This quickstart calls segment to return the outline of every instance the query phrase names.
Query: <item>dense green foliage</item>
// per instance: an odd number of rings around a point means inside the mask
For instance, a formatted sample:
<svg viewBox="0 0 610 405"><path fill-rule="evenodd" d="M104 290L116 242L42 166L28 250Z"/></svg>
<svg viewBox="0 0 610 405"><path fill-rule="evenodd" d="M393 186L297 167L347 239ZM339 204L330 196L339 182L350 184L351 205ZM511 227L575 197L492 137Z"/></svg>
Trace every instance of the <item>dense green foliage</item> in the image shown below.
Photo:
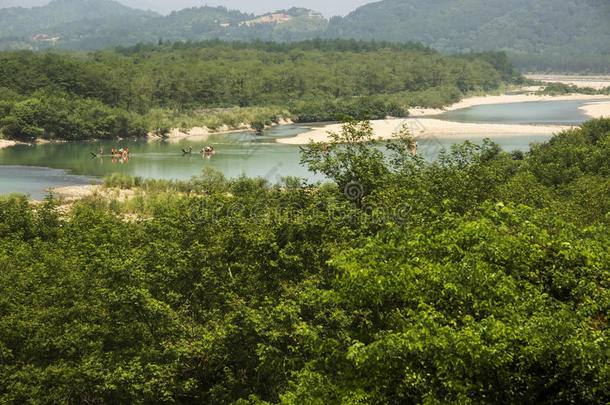
<svg viewBox="0 0 610 405"><path fill-rule="evenodd" d="M21 197L2 198L0 207L0 403L342 403L346 404L465 403L607 403L610 399L610 347L608 319L610 303L610 120L596 120L562 133L526 154L507 154L491 142L457 145L431 164L410 153L411 137L403 132L390 144L358 142L372 139L369 123L348 123L329 145L312 144L303 152L304 163L336 180L338 185L309 186L296 179L286 179L284 185L270 186L263 179L227 179L211 170L185 184L114 177L106 180L106 186L139 187L130 201L92 197L60 211L54 199L33 207ZM361 189L354 199L350 186Z"/></svg>
<svg viewBox="0 0 610 405"><path fill-rule="evenodd" d="M85 99L58 93L48 93L44 91L35 93L22 101L0 101L0 111L4 110L0 115L0 126L2 133L6 138L24 141L32 141L38 138L68 140L130 138L144 136L148 133L147 127L141 118L118 108L110 107L95 99Z"/></svg>
<svg viewBox="0 0 610 405"><path fill-rule="evenodd" d="M406 107L415 105L438 107L460 100L465 94L493 91L522 79L502 53L487 53L448 57L416 44L396 45L337 40L333 41L313 40L298 43L282 44L260 42L248 43L211 41L200 43L174 43L110 49L89 54L75 53L36 53L25 51L0 53L0 126L5 137L24 140L39 136L51 139L81 139L144 135L147 128L155 131L169 127L239 125L234 118L244 117L243 110L234 107L248 108L245 123L268 123L291 116L300 121L329 121L338 113L375 118L406 115ZM235 109L233 116L209 111L215 108ZM146 127L141 124L145 115Z"/></svg>
<svg viewBox="0 0 610 405"><path fill-rule="evenodd" d="M363 6L344 17L334 17L328 20L309 10L296 8L275 12L284 16L280 22L265 20L273 13L257 16L220 7L198 7L174 12L167 16L130 9L110 0L54 0L51 4L30 10L21 8L0 10L0 49L55 49L92 50L119 45L130 46L139 43L156 43L160 39L172 41L197 41L214 39L247 41L256 40L288 42L317 38L340 38L400 42L417 41L445 53L498 50L506 51L515 65L523 71L549 71L610 73L610 3L603 0L492 0L384 0Z"/></svg>

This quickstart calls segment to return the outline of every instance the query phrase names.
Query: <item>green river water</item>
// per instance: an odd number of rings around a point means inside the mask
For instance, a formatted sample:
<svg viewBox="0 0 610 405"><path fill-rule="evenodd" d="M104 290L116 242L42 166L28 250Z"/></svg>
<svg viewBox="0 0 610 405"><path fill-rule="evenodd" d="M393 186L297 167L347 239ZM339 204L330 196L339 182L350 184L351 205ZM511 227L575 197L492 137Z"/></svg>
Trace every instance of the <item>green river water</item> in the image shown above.
<svg viewBox="0 0 610 405"><path fill-rule="evenodd" d="M49 187L84 184L100 180L103 176L115 173L122 173L145 178L186 179L198 174L207 166L220 170L229 178L244 174L251 177L261 176L274 183L284 176L304 177L314 181L324 179L314 176L299 164L300 156L298 146L276 143L275 139L292 136L306 131L311 125L302 124L271 128L260 138L249 132L212 135L206 138L188 139L177 141L127 141L119 143L110 141L56 143L31 146L20 145L0 150L0 194L17 193L29 194L34 200L44 197ZM435 118L464 122L487 122L517 124L560 124L577 125L588 119L578 108L586 101L553 101L481 106L446 113ZM528 150L531 143L545 141L549 137L537 135L494 138L494 133L482 136L418 137L419 151L427 159L433 160L441 149L468 139L479 143L485 137L492 138L506 150ZM89 154L102 148L106 151L120 146L129 148L134 155L127 163L108 158L94 158ZM181 150L191 146L196 151L206 145L213 145L218 153L208 158L197 155L183 156ZM420 120L425 126L425 117Z"/></svg>

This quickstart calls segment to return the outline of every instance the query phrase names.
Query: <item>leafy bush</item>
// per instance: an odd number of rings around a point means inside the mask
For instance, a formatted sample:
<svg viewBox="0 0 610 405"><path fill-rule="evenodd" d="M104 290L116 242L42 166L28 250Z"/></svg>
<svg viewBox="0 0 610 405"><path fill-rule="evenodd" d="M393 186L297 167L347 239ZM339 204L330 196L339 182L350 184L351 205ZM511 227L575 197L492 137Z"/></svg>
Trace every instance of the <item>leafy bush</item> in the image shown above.
<svg viewBox="0 0 610 405"><path fill-rule="evenodd" d="M300 122L314 122L335 121L342 115L346 115L355 118L382 119L387 116L400 117L404 117L408 115L408 111L395 102L391 101L384 101L378 97L366 97L356 99L342 100L315 99L299 102L291 109Z"/></svg>
<svg viewBox="0 0 610 405"><path fill-rule="evenodd" d="M138 177L133 177L119 173L115 173L111 175L104 177L102 184L105 188L114 188L129 189L141 186L143 182L142 178Z"/></svg>
<svg viewBox="0 0 610 405"><path fill-rule="evenodd" d="M598 90L588 87L579 87L575 85L570 85L562 83L549 83L545 84L543 89L537 92L537 94L546 95L551 95L553 96L569 94L587 94L591 95L604 94L605 90Z"/></svg>
<svg viewBox="0 0 610 405"><path fill-rule="evenodd" d="M108 139L138 137L146 136L147 132L146 127L140 117L116 108L109 107L96 100L76 98L67 95L51 94L47 92L42 92L26 100L8 105L0 121L0 127L7 138L16 140L29 141L37 138L70 140L95 139Z"/></svg>
<svg viewBox="0 0 610 405"><path fill-rule="evenodd" d="M60 210L51 198L42 205L30 205L25 197L0 198L0 400L7 403L327 403L606 403L609 399L610 224L608 152L610 120L595 120L558 135L521 157L505 153L492 142L459 144L431 163L412 153L411 136L403 130L394 141L369 147L370 123L349 122L329 145L311 143L303 152L304 163L336 180L334 184L308 185L297 179L286 179L284 186L272 186L264 179L237 178L229 181L210 168L189 182L143 181L118 175L104 180L108 187L136 187L134 198L125 202L92 197ZM362 187L356 200L345 183Z"/></svg>

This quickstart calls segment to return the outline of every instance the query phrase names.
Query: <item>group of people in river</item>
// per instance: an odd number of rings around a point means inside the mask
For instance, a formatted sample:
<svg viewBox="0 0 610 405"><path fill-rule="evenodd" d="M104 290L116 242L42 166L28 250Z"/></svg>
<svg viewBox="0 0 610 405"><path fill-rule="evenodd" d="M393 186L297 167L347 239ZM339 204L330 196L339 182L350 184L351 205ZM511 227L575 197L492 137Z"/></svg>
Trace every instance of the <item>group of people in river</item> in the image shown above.
<svg viewBox="0 0 610 405"><path fill-rule="evenodd" d="M92 157L100 157L98 158L108 157L112 158L111 163L128 163L130 155L129 148L125 147L113 148L112 147L109 154L104 154L104 150L101 146L98 154L91 153Z"/></svg>
<svg viewBox="0 0 610 405"><path fill-rule="evenodd" d="M213 146L205 146L200 149L199 153L202 157L211 158L211 156L216 154L216 152ZM190 155L194 153L193 150L192 146L189 146L187 150L182 150L184 155Z"/></svg>
<svg viewBox="0 0 610 405"><path fill-rule="evenodd" d="M99 155L100 157L109 156L116 158L127 158L129 155L129 148L124 147L118 148L112 148L110 151L110 155L106 155L105 156L103 147L100 147L99 151Z"/></svg>
<svg viewBox="0 0 610 405"><path fill-rule="evenodd" d="M112 163L118 163L122 164L130 162L129 161L129 148L123 147L116 149L118 148L111 149L111 153L114 157L114 159L112 159Z"/></svg>
<svg viewBox="0 0 610 405"><path fill-rule="evenodd" d="M120 157L125 159L128 158L129 154L129 149L127 148L121 148L123 147L116 149L112 149L112 153L116 156L114 157Z"/></svg>

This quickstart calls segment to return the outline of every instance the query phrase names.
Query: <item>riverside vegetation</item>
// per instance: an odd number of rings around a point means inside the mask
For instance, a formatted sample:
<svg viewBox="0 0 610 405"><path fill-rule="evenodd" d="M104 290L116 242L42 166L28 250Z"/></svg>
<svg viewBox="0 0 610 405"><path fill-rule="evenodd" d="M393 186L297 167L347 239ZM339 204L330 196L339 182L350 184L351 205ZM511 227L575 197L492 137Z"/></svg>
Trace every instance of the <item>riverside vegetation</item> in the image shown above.
<svg viewBox="0 0 610 405"><path fill-rule="evenodd" d="M302 163L334 180L326 185L310 185L293 178L273 187L262 179L241 178L229 180L210 170L189 182L144 181L118 177L105 179L106 187L134 187L131 200L92 196L76 203L66 212L53 197L35 206L19 195L0 200L0 403L157 403L310 404L501 403L607 403L610 399L609 327L610 288L610 119L599 119L562 133L524 153L506 153L493 143L455 145L430 164L410 153L412 139L404 132L385 145L373 140L369 122L348 122L329 145L311 144L302 153Z"/></svg>
<svg viewBox="0 0 610 405"><path fill-rule="evenodd" d="M610 95L610 86L600 89L596 89L589 87L579 87L575 85L570 85L562 83L540 83L545 87L536 93L542 95L561 96L559 95L576 94L601 95Z"/></svg>
<svg viewBox="0 0 610 405"><path fill-rule="evenodd" d="M303 122L334 120L337 114L375 118L406 115L408 106L440 107L458 101L468 94L493 92L523 81L503 53L475 53L448 57L417 44L397 44L332 40L314 40L288 44L264 43L226 43L217 41L134 46L130 48L120 47L92 53L56 53L0 52L0 128L5 138L29 142L38 138L68 140L144 136L150 131L163 135L173 128L190 128L196 126L239 128L242 123L258 128L288 117Z"/></svg>

